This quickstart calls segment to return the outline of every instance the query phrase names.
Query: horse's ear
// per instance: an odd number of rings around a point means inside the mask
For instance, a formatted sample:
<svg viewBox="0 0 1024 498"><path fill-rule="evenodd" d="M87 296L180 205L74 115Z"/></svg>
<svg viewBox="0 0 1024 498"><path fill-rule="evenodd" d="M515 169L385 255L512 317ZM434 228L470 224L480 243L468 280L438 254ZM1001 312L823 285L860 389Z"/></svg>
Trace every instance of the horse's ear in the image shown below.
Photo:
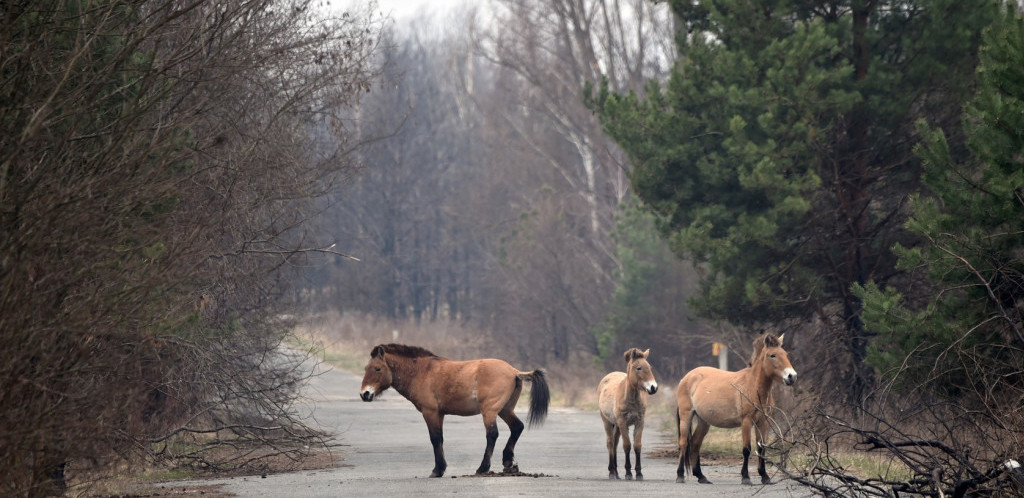
<svg viewBox="0 0 1024 498"><path fill-rule="evenodd" d="M371 358L383 358L385 354L385 349L383 345L378 345L371 354Z"/></svg>
<svg viewBox="0 0 1024 498"><path fill-rule="evenodd" d="M631 348L624 353L624 360L628 365L633 358L634 352L635 350L636 352L636 348Z"/></svg>
<svg viewBox="0 0 1024 498"><path fill-rule="evenodd" d="M782 333L778 338L779 346L783 346L782 345L784 339L784 335L786 334Z"/></svg>
<svg viewBox="0 0 1024 498"><path fill-rule="evenodd" d="M650 351L650 349L648 349L643 352L642 353L642 357L646 359L647 358L648 358Z"/></svg>

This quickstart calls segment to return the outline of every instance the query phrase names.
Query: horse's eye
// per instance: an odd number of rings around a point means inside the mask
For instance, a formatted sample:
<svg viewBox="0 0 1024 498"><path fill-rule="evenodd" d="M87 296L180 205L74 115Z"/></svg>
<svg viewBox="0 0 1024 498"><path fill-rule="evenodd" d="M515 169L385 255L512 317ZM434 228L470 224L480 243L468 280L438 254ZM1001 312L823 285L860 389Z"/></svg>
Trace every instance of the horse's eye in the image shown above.
<svg viewBox="0 0 1024 498"><path fill-rule="evenodd" d="M381 370L380 366L379 368L378 366L376 369L376 372L380 372Z"/></svg>
<svg viewBox="0 0 1024 498"><path fill-rule="evenodd" d="M774 359L776 358L776 354L770 354L769 356L770 358Z"/></svg>

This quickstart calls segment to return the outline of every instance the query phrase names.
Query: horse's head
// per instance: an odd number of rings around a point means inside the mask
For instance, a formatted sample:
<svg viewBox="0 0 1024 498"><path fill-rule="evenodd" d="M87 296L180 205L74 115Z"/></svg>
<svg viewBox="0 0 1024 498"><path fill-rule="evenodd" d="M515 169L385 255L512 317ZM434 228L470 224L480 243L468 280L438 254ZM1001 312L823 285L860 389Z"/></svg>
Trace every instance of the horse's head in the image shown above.
<svg viewBox="0 0 1024 498"><path fill-rule="evenodd" d="M762 367L766 375L779 378L787 385L791 385L796 381L797 373L790 362L787 352L782 347L784 334L777 337L772 334L767 334L755 341L755 351L759 350L763 356Z"/></svg>
<svg viewBox="0 0 1024 498"><path fill-rule="evenodd" d="M385 360L386 351L384 345L378 345L372 350L370 360L366 366L360 394L362 400L368 402L372 401L375 397L390 387L392 383L392 372Z"/></svg>
<svg viewBox="0 0 1024 498"><path fill-rule="evenodd" d="M650 350L641 351L637 348L632 348L624 353L624 358L627 364L626 369L627 377L630 385L636 386L653 395L657 392L658 386L651 367L647 360Z"/></svg>

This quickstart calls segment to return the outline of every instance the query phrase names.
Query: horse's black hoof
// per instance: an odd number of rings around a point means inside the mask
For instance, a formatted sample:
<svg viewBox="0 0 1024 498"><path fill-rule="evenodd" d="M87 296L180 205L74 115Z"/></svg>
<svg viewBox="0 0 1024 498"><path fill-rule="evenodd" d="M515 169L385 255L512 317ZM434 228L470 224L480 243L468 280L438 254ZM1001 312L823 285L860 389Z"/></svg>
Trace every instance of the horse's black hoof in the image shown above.
<svg viewBox="0 0 1024 498"><path fill-rule="evenodd" d="M512 464L513 465L508 465L503 467L503 473L517 473L520 471L518 465Z"/></svg>
<svg viewBox="0 0 1024 498"><path fill-rule="evenodd" d="M685 477L680 476L678 477L677 477L675 482L678 483L685 483Z"/></svg>
<svg viewBox="0 0 1024 498"><path fill-rule="evenodd" d="M763 485L771 485L776 484L769 478L762 478L761 483Z"/></svg>
<svg viewBox="0 0 1024 498"><path fill-rule="evenodd" d="M642 475L641 474L637 474L636 476L636 480L639 481L643 481L644 479Z"/></svg>
<svg viewBox="0 0 1024 498"><path fill-rule="evenodd" d="M743 478L741 482L741 484L746 485L752 485L752 481L748 478Z"/></svg>
<svg viewBox="0 0 1024 498"><path fill-rule="evenodd" d="M708 478L702 477L698 479L698 483L703 484L712 484L712 482L707 479Z"/></svg>
<svg viewBox="0 0 1024 498"><path fill-rule="evenodd" d="M631 474L626 474L625 477L626 480L633 480L633 475Z"/></svg>
<svg viewBox="0 0 1024 498"><path fill-rule="evenodd" d="M617 480L621 478L617 475L618 474L613 473L610 473L609 475L609 479L612 480Z"/></svg>
<svg viewBox="0 0 1024 498"><path fill-rule="evenodd" d="M429 477L432 478L438 478L443 476L444 472L444 470L433 470Z"/></svg>

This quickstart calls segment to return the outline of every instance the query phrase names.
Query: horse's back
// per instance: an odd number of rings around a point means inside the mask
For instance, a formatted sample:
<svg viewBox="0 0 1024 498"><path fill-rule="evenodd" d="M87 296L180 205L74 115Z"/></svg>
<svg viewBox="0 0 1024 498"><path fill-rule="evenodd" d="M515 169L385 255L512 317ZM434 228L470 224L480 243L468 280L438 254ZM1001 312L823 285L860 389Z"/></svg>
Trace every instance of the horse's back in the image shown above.
<svg viewBox="0 0 1024 498"><path fill-rule="evenodd" d="M521 383L517 383L517 376L520 372L505 361L497 359L479 359L462 361L448 361L439 366L432 383L434 394L446 413L457 415L475 415L488 408L498 410L508 402L512 396L518 397L518 393L521 389Z"/></svg>
<svg viewBox="0 0 1024 498"><path fill-rule="evenodd" d="M615 412L617 397L617 392L620 391L619 387L626 378L626 373L622 372L611 372L604 377L600 382L598 386L598 399L599 409L603 417L611 421L615 420Z"/></svg>
<svg viewBox="0 0 1024 498"><path fill-rule="evenodd" d="M677 389L677 403L681 411L679 416L686 417L682 410L690 410L695 412L704 420L714 426L726 428L738 427L745 414L743 396L740 392L738 382L742 375L741 372L728 371L708 366L701 366L690 371L681 380Z"/></svg>
<svg viewBox="0 0 1024 498"><path fill-rule="evenodd" d="M616 385L626 379L627 375L625 372L616 371L607 374L600 382L598 388L599 392L610 386Z"/></svg>

